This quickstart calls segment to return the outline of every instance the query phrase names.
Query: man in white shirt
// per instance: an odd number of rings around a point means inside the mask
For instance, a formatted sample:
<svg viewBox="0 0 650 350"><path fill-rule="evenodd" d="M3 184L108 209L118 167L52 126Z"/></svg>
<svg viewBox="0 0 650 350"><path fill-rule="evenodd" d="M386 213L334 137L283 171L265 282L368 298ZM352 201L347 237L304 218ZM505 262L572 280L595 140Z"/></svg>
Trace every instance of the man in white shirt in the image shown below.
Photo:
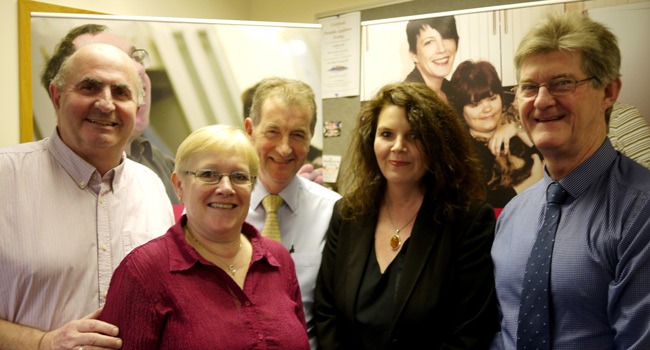
<svg viewBox="0 0 650 350"><path fill-rule="evenodd" d="M251 196L251 203L247 221L262 231L267 215L262 202L267 195L276 194L282 197L283 202L277 213L282 244L289 250L296 265L296 271L300 286L311 347L316 349L315 329L313 323L313 308L314 290L327 230L335 202L340 198L339 194L303 177L296 175L305 161L316 124L316 105L312 89L306 84L300 81L280 78L269 78L261 81L254 95L250 115L245 122L246 131L251 135L260 159L259 176Z"/></svg>
<svg viewBox="0 0 650 350"><path fill-rule="evenodd" d="M67 58L50 86L50 93L57 117L57 127L52 136L40 141L18 145L0 150L0 173L6 181L0 182L0 222L2 241L0 250L0 349L80 349L85 345L108 348L119 348L122 344L116 327L96 320L101 311L112 273L124 256L137 246L165 232L173 223L172 208L162 183L155 173L125 157L124 146L132 135L137 111L143 102L142 82L131 58L119 48L105 44L92 44L81 48Z"/></svg>

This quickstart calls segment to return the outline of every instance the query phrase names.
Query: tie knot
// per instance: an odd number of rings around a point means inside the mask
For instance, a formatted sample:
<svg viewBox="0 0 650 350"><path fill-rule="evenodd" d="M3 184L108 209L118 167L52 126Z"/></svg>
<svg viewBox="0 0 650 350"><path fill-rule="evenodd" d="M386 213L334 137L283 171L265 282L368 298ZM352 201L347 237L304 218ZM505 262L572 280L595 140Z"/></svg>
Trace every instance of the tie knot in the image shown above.
<svg viewBox="0 0 650 350"><path fill-rule="evenodd" d="M262 201L263 206L266 211L269 212L275 213L279 210L278 209L283 202L283 200L281 196L276 194L268 194Z"/></svg>
<svg viewBox="0 0 650 350"><path fill-rule="evenodd" d="M568 198L569 194L559 183L553 182L548 186L546 197L547 203L561 204Z"/></svg>

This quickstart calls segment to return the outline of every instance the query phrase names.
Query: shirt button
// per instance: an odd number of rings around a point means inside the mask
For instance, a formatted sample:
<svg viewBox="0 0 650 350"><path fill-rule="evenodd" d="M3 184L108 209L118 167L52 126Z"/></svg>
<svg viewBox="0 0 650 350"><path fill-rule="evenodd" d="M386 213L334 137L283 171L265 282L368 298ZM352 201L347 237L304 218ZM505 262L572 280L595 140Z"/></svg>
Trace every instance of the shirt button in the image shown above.
<svg viewBox="0 0 650 350"><path fill-rule="evenodd" d="M101 298L104 299L106 299L107 295L107 292L105 291L104 290L101 294Z"/></svg>
<svg viewBox="0 0 650 350"><path fill-rule="evenodd" d="M99 197L99 203L102 204L103 204L104 200L103 197Z"/></svg>
<svg viewBox="0 0 650 350"><path fill-rule="evenodd" d="M104 252L105 250L106 252L107 248L106 244L102 244L101 248Z"/></svg>
<svg viewBox="0 0 650 350"><path fill-rule="evenodd" d="M262 334L258 334L258 340L263 340L263 335Z"/></svg>
<svg viewBox="0 0 650 350"><path fill-rule="evenodd" d="M245 304L245 306L251 306L251 302L250 301L246 301Z"/></svg>

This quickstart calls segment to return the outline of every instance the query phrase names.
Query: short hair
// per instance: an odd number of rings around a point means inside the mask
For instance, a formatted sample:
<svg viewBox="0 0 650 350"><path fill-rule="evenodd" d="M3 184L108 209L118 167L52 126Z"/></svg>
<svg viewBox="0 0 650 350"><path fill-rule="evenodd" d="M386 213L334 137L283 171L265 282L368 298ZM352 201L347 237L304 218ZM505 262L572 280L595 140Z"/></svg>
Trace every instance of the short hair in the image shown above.
<svg viewBox="0 0 650 350"><path fill-rule="evenodd" d="M317 118L317 109L313 89L307 84L298 80L276 77L272 77L261 80L258 85L254 94L250 111L250 116L254 125L258 125L261 120L261 113L264 102L273 98L278 98L288 105L308 109L311 115L310 132L314 135Z"/></svg>
<svg viewBox="0 0 650 350"><path fill-rule="evenodd" d="M75 52L77 48L73 44L74 40L78 37L85 34L94 34L107 31L108 27L104 25L94 24L84 24L70 30L61 40L57 45L53 54L46 63L41 75L41 82L46 91L49 93L49 86L58 72L61 66L66 59Z"/></svg>
<svg viewBox="0 0 650 350"><path fill-rule="evenodd" d="M503 103L504 95L502 84L495 67L489 62L481 60L477 61L467 60L460 63L452 75L451 82L453 89L450 99L451 103L455 106L458 114L462 116L464 106L473 103L477 103L483 99L496 94L500 96Z"/></svg>
<svg viewBox="0 0 650 350"><path fill-rule="evenodd" d="M375 155L374 146L379 116L385 106L392 105L404 108L408 122L414 132L427 169L422 182L427 193L436 197L439 205L433 214L438 221L454 218L459 211L466 211L476 200L485 200L485 191L480 172L480 163L469 135L451 106L440 99L436 93L422 83L401 82L386 85L379 90L373 98L363 104L359 113L349 148L349 167L346 171L351 183L349 189L344 196L339 209L344 218L353 218L376 213L377 205L383 198L387 182L381 171Z"/></svg>
<svg viewBox="0 0 650 350"><path fill-rule="evenodd" d="M443 39L453 39L458 46L459 38L455 18L454 16L444 16L442 17L434 17L408 21L406 29L407 39L409 47L409 51L413 53L417 53L417 38L419 35L421 30L425 29L427 26L438 31L441 35Z"/></svg>
<svg viewBox="0 0 650 350"><path fill-rule="evenodd" d="M554 51L577 52L582 55L582 70L589 76L596 76L590 83L597 89L620 77L621 55L616 36L604 25L589 18L588 16L576 13L550 14L534 26L522 39L519 45L514 58L517 80L519 80L522 66L527 58L533 55L542 54Z"/></svg>
<svg viewBox="0 0 650 350"><path fill-rule="evenodd" d="M65 58L53 79L52 78L52 83L56 86L59 91L63 91L68 79L69 71L76 68L72 66L73 60L79 50L77 50L67 57ZM145 93L142 80L135 67L135 65L132 66L136 85L134 87L136 105L141 106L144 102ZM105 45L114 48L125 55L124 51L112 45L99 43L91 45Z"/></svg>
<svg viewBox="0 0 650 350"><path fill-rule="evenodd" d="M259 86L259 82L254 85L246 89L241 95L242 104L243 110L243 118L245 119L249 117L250 117L253 98L258 86Z"/></svg>
<svg viewBox="0 0 650 350"><path fill-rule="evenodd" d="M216 124L218 125L211 125L200 128L191 133L179 146L176 153L174 170L178 175L183 171L187 171L189 164L195 156L205 152L212 152L218 154L235 154L244 158L249 166L249 171L252 176L257 176L259 168L259 159L256 151L248 134L241 129L228 125Z"/></svg>

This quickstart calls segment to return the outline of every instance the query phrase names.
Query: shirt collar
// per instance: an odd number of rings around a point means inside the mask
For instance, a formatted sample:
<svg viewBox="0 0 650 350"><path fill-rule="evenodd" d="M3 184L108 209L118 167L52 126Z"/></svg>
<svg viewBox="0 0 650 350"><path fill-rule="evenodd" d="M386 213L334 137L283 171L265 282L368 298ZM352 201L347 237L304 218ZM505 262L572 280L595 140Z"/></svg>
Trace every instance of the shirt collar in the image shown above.
<svg viewBox="0 0 650 350"><path fill-rule="evenodd" d="M91 184L101 182L101 176L94 167L79 156L62 141L56 128L52 135L45 141L49 152L82 190ZM120 164L104 175L109 178L109 182L111 183L111 187L118 185L124 171L125 155L123 152L121 159ZM96 177L92 178L95 173Z"/></svg>
<svg viewBox="0 0 650 350"><path fill-rule="evenodd" d="M187 217L184 213L174 226L171 227L168 233L169 237L168 246L170 264L169 268L171 272L188 270L198 264L213 266L213 264L202 258L199 254L185 239L185 235L183 229L187 222ZM251 266L256 262L266 260L270 266L278 266L280 265L273 255L267 248L258 230L253 226L244 221L242 228L242 232L250 241L252 246L253 252L251 259Z"/></svg>
<svg viewBox="0 0 650 350"><path fill-rule="evenodd" d="M617 157L618 153L613 147L609 139L608 137L592 156L578 166L566 176L558 181L563 188L574 198L578 197L594 183L611 165ZM545 188L553 181L547 172L545 166L544 176Z"/></svg>
<svg viewBox="0 0 650 350"><path fill-rule="evenodd" d="M308 181L295 174L290 182L279 194L283 199L289 209L293 212L296 210L299 202L299 195L302 185L301 180ZM265 187L258 176L255 187L251 195L251 208L258 208L261 204L262 200L270 193Z"/></svg>

